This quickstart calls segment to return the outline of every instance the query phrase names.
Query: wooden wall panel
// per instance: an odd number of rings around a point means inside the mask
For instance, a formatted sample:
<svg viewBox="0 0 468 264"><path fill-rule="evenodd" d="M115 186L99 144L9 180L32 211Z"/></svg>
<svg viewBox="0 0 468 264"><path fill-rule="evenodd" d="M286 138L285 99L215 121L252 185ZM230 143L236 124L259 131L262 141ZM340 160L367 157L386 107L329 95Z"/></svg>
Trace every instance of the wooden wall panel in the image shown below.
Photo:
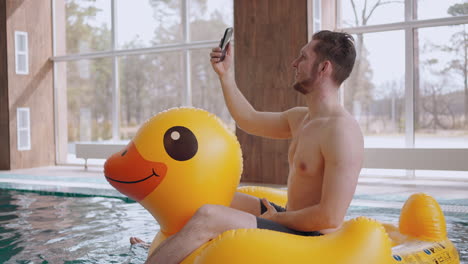
<svg viewBox="0 0 468 264"><path fill-rule="evenodd" d="M294 72L291 63L307 40L307 0L296 0L292 1L278 0L234 0L235 59L236 79L239 88L256 110L263 111L283 111L298 105L305 105L303 99L292 87L294 79ZM244 172L242 182L256 182L278 184L285 184L289 170L287 156L289 140L277 140L265 139L249 135L238 129L236 133L242 146L244 158Z"/></svg>
<svg viewBox="0 0 468 264"><path fill-rule="evenodd" d="M7 37L6 21L6 1L0 1L0 170L10 170L10 157L9 130L8 85L8 76L7 53L7 42L6 35Z"/></svg>
<svg viewBox="0 0 468 264"><path fill-rule="evenodd" d="M55 164L53 93L53 72L52 63L49 59L52 55L52 36L51 5L50 1L22 0L6 0L7 20L8 77L10 140L11 169L28 168ZM14 31L23 31L28 32L29 56L29 75L16 75L15 70L15 52ZM31 150L23 151L17 151L17 132L16 111L17 107L29 107L31 124Z"/></svg>

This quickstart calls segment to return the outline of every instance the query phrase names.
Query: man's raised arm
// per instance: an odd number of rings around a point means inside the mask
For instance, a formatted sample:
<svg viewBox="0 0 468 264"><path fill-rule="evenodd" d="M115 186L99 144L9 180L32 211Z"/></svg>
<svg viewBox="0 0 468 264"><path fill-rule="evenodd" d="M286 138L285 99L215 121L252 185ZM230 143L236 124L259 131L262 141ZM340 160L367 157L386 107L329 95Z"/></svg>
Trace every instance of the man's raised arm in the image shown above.
<svg viewBox="0 0 468 264"><path fill-rule="evenodd" d="M291 138L291 131L289 121L291 114L298 111L290 110L288 111L275 113L271 112L262 112L256 111L239 90L235 81L234 75L232 70L230 71L233 60L233 49L229 43L224 61L220 61L221 54L221 50L219 47L213 48L210 54L213 68L218 75L222 86L223 93L227 107L239 128L250 134L272 138Z"/></svg>

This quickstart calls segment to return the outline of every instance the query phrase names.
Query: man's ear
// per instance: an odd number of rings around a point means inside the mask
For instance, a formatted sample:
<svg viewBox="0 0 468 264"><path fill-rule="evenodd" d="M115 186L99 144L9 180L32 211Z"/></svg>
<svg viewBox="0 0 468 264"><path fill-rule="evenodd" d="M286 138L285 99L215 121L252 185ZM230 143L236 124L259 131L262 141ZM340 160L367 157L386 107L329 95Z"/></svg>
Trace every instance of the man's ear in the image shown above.
<svg viewBox="0 0 468 264"><path fill-rule="evenodd" d="M330 61L328 60L326 60L321 63L320 63L319 67L319 71L320 73L324 73L331 74L331 73L333 69L333 67Z"/></svg>

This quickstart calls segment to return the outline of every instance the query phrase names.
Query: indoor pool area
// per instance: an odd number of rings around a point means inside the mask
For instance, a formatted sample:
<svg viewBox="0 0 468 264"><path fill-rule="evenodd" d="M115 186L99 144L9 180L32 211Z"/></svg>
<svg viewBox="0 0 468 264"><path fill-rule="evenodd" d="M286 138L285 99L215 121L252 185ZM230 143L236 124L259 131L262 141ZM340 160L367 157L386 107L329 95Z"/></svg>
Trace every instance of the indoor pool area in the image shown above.
<svg viewBox="0 0 468 264"><path fill-rule="evenodd" d="M23 0L0 0L0 264L179 264L468 264L468 0Z"/></svg>
<svg viewBox="0 0 468 264"><path fill-rule="evenodd" d="M134 236L150 242L159 230L159 225L151 215L141 205L117 192L105 181L104 176L98 167L92 167L85 171L82 167L43 167L45 168L26 169L0 173L0 263L129 263L140 264L145 262L149 249L141 245L130 245L129 238ZM459 182L443 187L432 181L409 182L381 180L380 185L374 179L362 178L347 214L346 220L364 216L386 223L398 224L403 202L413 193L424 192L433 195L440 204L446 218L448 237L458 249L461 263L468 262L468 200L467 185ZM275 188L285 188L280 185L266 185ZM385 190L381 189L381 184L386 184Z"/></svg>
<svg viewBox="0 0 468 264"><path fill-rule="evenodd" d="M158 225L150 214L137 203L125 201L117 198L78 196L45 194L41 192L0 190L0 263L127 263L140 264L145 262L148 249L138 245L130 246L129 237L136 236L149 241L159 229ZM459 250L461 262L468 262L468 212L445 212L449 237ZM393 208L358 206L351 206L348 212L347 219L354 218L360 216L366 216L383 222L394 223L398 222L400 210Z"/></svg>

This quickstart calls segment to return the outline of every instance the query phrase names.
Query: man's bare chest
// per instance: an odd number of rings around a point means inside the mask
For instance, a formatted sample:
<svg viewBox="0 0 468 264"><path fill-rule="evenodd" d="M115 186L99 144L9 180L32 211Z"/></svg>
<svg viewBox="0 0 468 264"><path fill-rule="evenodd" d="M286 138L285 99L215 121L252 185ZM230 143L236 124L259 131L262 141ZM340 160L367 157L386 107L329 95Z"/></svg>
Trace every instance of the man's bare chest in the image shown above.
<svg viewBox="0 0 468 264"><path fill-rule="evenodd" d="M290 169L294 171L297 176L311 176L315 174L321 170L323 166L323 157L321 151L320 141L321 135L320 131L316 131L316 133L298 133L292 140L289 149L288 154L288 158ZM309 128L308 132L312 132Z"/></svg>

